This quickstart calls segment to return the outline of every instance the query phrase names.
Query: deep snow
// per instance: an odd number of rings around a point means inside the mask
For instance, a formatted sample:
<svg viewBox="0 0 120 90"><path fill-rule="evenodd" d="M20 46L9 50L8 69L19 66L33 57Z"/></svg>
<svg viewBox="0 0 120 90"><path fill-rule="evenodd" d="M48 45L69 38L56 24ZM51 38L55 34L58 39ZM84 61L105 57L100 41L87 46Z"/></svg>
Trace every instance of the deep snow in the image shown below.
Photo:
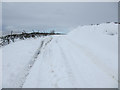
<svg viewBox="0 0 120 90"><path fill-rule="evenodd" d="M2 89L2 49L0 49L0 89Z"/></svg>
<svg viewBox="0 0 120 90"><path fill-rule="evenodd" d="M80 26L74 30L69 33L68 35L54 36L50 36L43 38L34 39L30 39L13 43L4 47L2 47L3 51L3 82L2 87L5 88L20 88L18 87L27 88L117 88L118 86L118 33L118 25L113 23L108 23L110 24L103 23L105 24L96 25Z"/></svg>
<svg viewBox="0 0 120 90"><path fill-rule="evenodd" d="M26 67L30 66L27 64L30 64L34 57L34 55L39 46L41 42L42 38L37 38L39 39L30 39L22 41L19 41L11 44L4 47L3 48L3 52L2 50L3 54L3 75L2 79L3 77L2 85L3 87L7 87L11 88L16 87L20 87L24 81L24 79L23 81L25 74L26 76L26 72L28 68Z"/></svg>

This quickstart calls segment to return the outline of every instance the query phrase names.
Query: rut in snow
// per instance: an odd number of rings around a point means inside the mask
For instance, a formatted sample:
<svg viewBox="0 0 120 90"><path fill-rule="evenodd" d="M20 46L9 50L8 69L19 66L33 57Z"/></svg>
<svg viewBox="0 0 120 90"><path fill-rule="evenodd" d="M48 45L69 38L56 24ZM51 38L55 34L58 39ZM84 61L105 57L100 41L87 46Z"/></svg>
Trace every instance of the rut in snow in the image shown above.
<svg viewBox="0 0 120 90"><path fill-rule="evenodd" d="M45 48L47 44L51 42L52 38L53 37L49 37L45 38L45 39L41 41L41 43L39 47L36 51L31 60L28 64L28 67L27 65L23 72L23 76L20 80L19 83L20 81L20 86L18 87L22 88L26 80L27 76L28 76L30 71L34 64L37 58L41 52L43 48Z"/></svg>

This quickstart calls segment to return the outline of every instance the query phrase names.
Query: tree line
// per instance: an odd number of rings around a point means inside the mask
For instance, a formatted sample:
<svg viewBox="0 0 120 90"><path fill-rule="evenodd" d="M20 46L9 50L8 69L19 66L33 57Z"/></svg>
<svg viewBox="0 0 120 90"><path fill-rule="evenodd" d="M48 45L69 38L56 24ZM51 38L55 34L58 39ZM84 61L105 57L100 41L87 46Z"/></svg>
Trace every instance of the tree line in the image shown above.
<svg viewBox="0 0 120 90"><path fill-rule="evenodd" d="M53 30L50 32L34 32L34 31L30 33L28 33L23 30L23 32L19 34L14 34L12 30L11 33L11 34L4 36L0 37L1 40L0 45L1 46L2 46L12 43L10 42L15 42L15 40L20 39L20 40L24 40L28 38L34 38L43 36L54 35L62 35L62 33L55 33L55 31Z"/></svg>

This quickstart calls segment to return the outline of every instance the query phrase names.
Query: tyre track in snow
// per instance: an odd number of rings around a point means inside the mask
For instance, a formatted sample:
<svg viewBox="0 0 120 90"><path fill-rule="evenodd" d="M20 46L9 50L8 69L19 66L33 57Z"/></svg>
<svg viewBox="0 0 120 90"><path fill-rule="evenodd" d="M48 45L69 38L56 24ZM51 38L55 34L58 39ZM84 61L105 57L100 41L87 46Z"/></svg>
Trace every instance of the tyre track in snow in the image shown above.
<svg viewBox="0 0 120 90"><path fill-rule="evenodd" d="M39 84L35 86L42 87L45 85L47 86L45 87L49 86L49 87L58 88L62 85L62 87L67 87L65 86L60 83L66 82L67 84L68 85L72 87L74 87L78 86L76 80L76 79L73 74L70 66L69 65L68 61L67 60L66 55L63 50L60 49L64 47L58 47L60 46L56 43L58 42L55 37L50 44L45 48L42 51L43 56L39 56L44 58L40 59L38 58L37 62L39 60L40 60L44 61L44 65L42 62L43 65L41 65L41 63L40 62L34 63L37 64L39 63L39 67L40 65L41 67L38 68L42 70L40 70L41 72L41 73L38 71L36 71L40 73L36 73L40 76L44 75L42 76L44 77L40 77L36 79L38 81L35 81L35 83ZM29 78L24 85L29 85L29 82L30 78L34 79L34 77L30 77L28 76ZM56 58L55 59L56 55L53 55L56 50L58 54L57 53L57 57L58 57L60 61L58 61L56 62L57 59ZM51 47L52 51L50 53L49 50ZM47 73L47 76L46 76L42 73ZM49 58L45 58L44 55L47 57L47 54ZM29 76L33 76L35 72L34 73L32 72L33 74ZM65 68L61 68L62 65ZM48 60L50 59L53 61ZM48 54L51 53L51 55ZM59 74L60 72L61 74L61 75ZM32 67L32 69L31 72L33 69ZM40 85L39 83L40 80ZM48 83L49 81L50 83ZM34 68L35 70L35 67ZM49 79L46 79L47 78ZM50 86L49 85L50 84Z"/></svg>
<svg viewBox="0 0 120 90"><path fill-rule="evenodd" d="M114 74L113 76L113 70L112 69L107 67L104 63L101 62L100 58L98 58L92 51L91 53L91 49L90 51L87 47L83 46L76 42L66 37L63 38L65 39L71 43L71 45L72 45L79 48L86 56L90 58L90 59L98 68L102 69L102 71L112 78L114 80L118 82L119 82L117 78L117 76L116 78ZM117 75L117 74L116 73L116 75Z"/></svg>
<svg viewBox="0 0 120 90"><path fill-rule="evenodd" d="M62 82L61 81L68 78L69 81L66 83L70 82L69 83L72 88L74 87L74 88L78 86L79 86L78 83L78 82L75 76L74 75L73 71L70 65L67 57L65 52L64 51L64 46L63 48L59 42L59 37L55 38L54 38L53 42L50 43L55 44L58 50L58 52L60 55L61 61L57 61L66 68L64 68L66 74L68 75L63 76L65 75L61 75L59 78L57 74L59 73L51 72L54 73L55 77L55 78L54 86L52 87L59 88L60 85L62 85L58 82ZM51 71L56 71L54 70L55 68L56 67L52 68L51 67ZM54 60L53 62L50 63L54 65L52 66L55 66L54 63L53 64ZM62 67L58 66L60 70L60 68Z"/></svg>
<svg viewBox="0 0 120 90"><path fill-rule="evenodd" d="M23 77L19 80L20 86L18 87L22 88L26 80L26 79L28 76L31 69L35 63L37 59L37 58L41 52L42 48L43 50L47 44L51 42L52 38L53 37L48 37L44 39L41 41L41 42L39 47L36 51L32 58L28 64L28 66L26 66L23 72L23 76L22 74ZM47 42L47 40L48 40L48 41Z"/></svg>
<svg viewBox="0 0 120 90"><path fill-rule="evenodd" d="M53 42L48 43L50 44L46 46L48 47L44 47L44 50L43 48L42 52L37 61L33 67L30 74L30 78L28 75L28 78L25 83L23 87L25 87L25 88L29 85L31 84L30 79L33 79L34 83L36 83L36 85L34 86L34 85L31 87L38 87L42 88L46 86L47 87L59 88L59 86L63 85L61 84L63 81L72 86L73 85L69 83L68 74L67 74L65 69L66 69L66 68L63 61L63 57L61 56L60 49L56 43L55 42L55 38L51 41ZM34 73L38 73L35 75L39 75L39 77L37 78L31 77L35 74ZM59 59L61 60L56 62L57 58L56 57L61 58ZM54 51L55 53L57 50L57 54L58 52L59 54L54 55ZM32 70L35 69L33 70L37 69L37 71L35 72ZM63 75L61 74L60 76L59 72L62 73L63 73ZM49 53L49 49L51 48L51 50ZM41 66L39 68L39 70L37 66ZM60 68L62 67L61 66L65 67L65 68ZM65 87L64 84L63 87ZM51 52L51 56L50 54Z"/></svg>
<svg viewBox="0 0 120 90"><path fill-rule="evenodd" d="M49 64L48 67L50 64L50 75L48 77L51 76L52 76L52 78L50 77L51 79L50 78L51 86L51 87L56 88L60 88L58 87L62 84L60 84L61 81L66 79L69 78L71 82L70 83L70 84L73 88L73 84L77 84L73 82L72 81L73 78L71 72L68 71L71 71L69 65L68 67L67 61L66 63L64 59L66 59L64 52L63 53L60 49L62 48L58 45L58 39L54 38L53 39L50 46L50 43L49 46L50 48L52 44L54 44L56 48L54 48L52 51L53 53L55 49L59 50L58 51L57 53L59 53L61 59L62 60L58 62L61 64L55 63L55 59L53 57L52 60ZM59 76L58 74L59 70L57 70L62 68L60 66L62 65L66 67L64 68L66 73L67 73L67 75L63 75ZM62 74L64 70L61 71L62 70L60 70ZM69 83L68 81L67 83Z"/></svg>
<svg viewBox="0 0 120 90"><path fill-rule="evenodd" d="M59 45L58 40L57 42L58 38L56 41L56 43L60 50L61 55L63 58L63 62L65 63L63 63L66 68L66 71L71 82L70 82L74 88L75 87L79 85L76 84L78 84L77 80L74 75L71 67L67 60L68 60L65 53L64 52L63 48Z"/></svg>
<svg viewBox="0 0 120 90"><path fill-rule="evenodd" d="M67 52L69 53L65 53L66 51L63 45L61 45L58 41L58 46L60 49L61 54L63 57L64 65L66 66L66 70L70 79L73 86L73 88L79 88L81 86L81 82L80 84L81 80L83 84L88 84L89 85L89 83L87 83L87 82L81 74L79 74L80 69L79 71L78 66L79 65L75 65L77 64L73 61L72 63L70 60L70 59L74 60L74 58L70 55L73 55L73 53L71 53L68 49ZM65 43L66 45L66 46L70 47L71 48L76 48L74 47L69 46L69 44L67 45L67 43ZM67 39L63 39L67 41L66 42L69 41ZM78 77L82 77L80 78L78 80Z"/></svg>

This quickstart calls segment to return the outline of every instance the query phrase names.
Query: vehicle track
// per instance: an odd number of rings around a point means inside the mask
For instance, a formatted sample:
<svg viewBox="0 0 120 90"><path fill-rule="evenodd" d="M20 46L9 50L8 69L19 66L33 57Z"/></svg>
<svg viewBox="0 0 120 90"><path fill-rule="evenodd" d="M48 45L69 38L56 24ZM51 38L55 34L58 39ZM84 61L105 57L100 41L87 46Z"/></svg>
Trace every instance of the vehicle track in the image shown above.
<svg viewBox="0 0 120 90"><path fill-rule="evenodd" d="M45 38L44 40L41 41L39 48L36 51L32 58L26 67L25 68L23 72L23 75L22 75L23 77L19 81L20 82L20 86L19 87L22 88L26 80L26 79L27 78L32 67L32 68L36 61L43 48L45 48L47 44L51 42L52 39L52 37L47 37L47 38ZM48 39L48 42L47 39ZM48 39L49 38L49 39Z"/></svg>

